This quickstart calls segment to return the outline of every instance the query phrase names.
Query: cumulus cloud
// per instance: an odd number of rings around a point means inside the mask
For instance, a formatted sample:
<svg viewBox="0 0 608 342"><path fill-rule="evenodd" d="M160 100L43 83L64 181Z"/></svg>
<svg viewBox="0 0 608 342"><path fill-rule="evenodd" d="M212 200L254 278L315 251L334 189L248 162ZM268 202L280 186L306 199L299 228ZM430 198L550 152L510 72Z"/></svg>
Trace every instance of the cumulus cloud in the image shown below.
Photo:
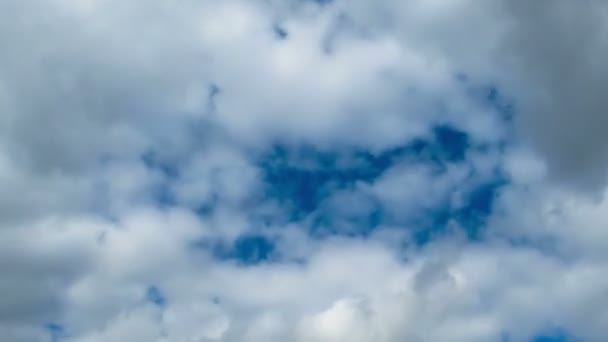
<svg viewBox="0 0 608 342"><path fill-rule="evenodd" d="M506 7L511 19L510 28L504 39L505 63L515 70L518 95L521 100L523 129L538 151L547 159L552 176L559 181L588 190L596 190L605 183L607 170L605 133L607 105L602 92L608 81L607 69L601 57L606 53L606 19L608 8L604 2L593 2L584 5L563 1L557 1L549 5L542 2L524 4L508 0ZM525 88L526 83L533 86Z"/></svg>
<svg viewBox="0 0 608 342"><path fill-rule="evenodd" d="M606 232L606 121L602 94L608 70L601 61L606 49L606 5L600 2L539 1L528 3L506 0L481 3L468 0L432 1L163 1L69 0L30 1L5 0L0 5L0 325L6 341L300 341L530 341L539 336L602 342L608 318Z"/></svg>

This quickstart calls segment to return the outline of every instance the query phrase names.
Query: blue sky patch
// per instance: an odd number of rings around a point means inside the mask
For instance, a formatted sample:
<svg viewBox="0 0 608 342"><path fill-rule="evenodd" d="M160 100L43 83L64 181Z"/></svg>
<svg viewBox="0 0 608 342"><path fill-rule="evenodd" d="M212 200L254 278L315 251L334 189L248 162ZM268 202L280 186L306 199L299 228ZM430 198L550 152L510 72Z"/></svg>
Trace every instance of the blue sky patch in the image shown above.
<svg viewBox="0 0 608 342"><path fill-rule="evenodd" d="M290 220L299 220L318 209L323 200L336 190L348 188L358 181L371 181L380 175L389 165L376 167L368 161L358 158L348 151L342 152L324 152L308 146L296 148L280 145L276 145L268 154L263 157L259 164L263 174L266 185L266 198L278 201L288 213Z"/></svg>
<svg viewBox="0 0 608 342"><path fill-rule="evenodd" d="M509 182L505 179L499 176L498 177L478 184L464 185L462 205L454 206L447 200L448 193L441 206L422 212L416 223L417 228L414 232L414 239L418 245L423 245L427 244L436 238L443 235L452 233L452 227L456 227L464 231L468 239L475 241L483 239L483 229L487 222L488 217L492 214L496 200L500 194L501 189ZM450 225L454 223L457 225Z"/></svg>
<svg viewBox="0 0 608 342"><path fill-rule="evenodd" d="M435 145L434 147L439 158L443 159L449 162L461 162L465 160L467 151L471 144L469 135L465 132L458 129L452 126L446 125L441 125L434 127L433 131L435 139Z"/></svg>
<svg viewBox="0 0 608 342"><path fill-rule="evenodd" d="M581 341L575 338L567 331L563 329L559 328L549 329L546 331L533 338L532 338L530 342L579 342Z"/></svg>
<svg viewBox="0 0 608 342"><path fill-rule="evenodd" d="M460 73L455 76L455 79L464 86L472 98L478 99L481 105L491 109L497 113L506 124L512 122L515 112L515 104L514 99L508 96L501 90L499 86L490 84L484 85L474 84L466 74Z"/></svg>
<svg viewBox="0 0 608 342"><path fill-rule="evenodd" d="M531 340L531 342L568 342L570 341L567 337L563 336L551 336L545 335L547 336L542 336L536 337Z"/></svg>
<svg viewBox="0 0 608 342"><path fill-rule="evenodd" d="M160 289L156 286L149 286L146 292L146 299L153 304L160 307L164 307L166 305L167 301L166 297L164 295Z"/></svg>
<svg viewBox="0 0 608 342"><path fill-rule="evenodd" d="M468 193L465 200L465 205L455 210L451 215L466 231L469 238L476 239L480 237L480 230L485 224L487 219L491 214L494 208L494 205L502 187L506 185L507 181L501 178L481 184Z"/></svg>
<svg viewBox="0 0 608 342"><path fill-rule="evenodd" d="M159 171L164 177L167 180L154 189L154 197L159 206L166 207L174 206L176 204L176 200L169 187L171 181L176 179L179 175L179 170L177 166L165 161L154 151L148 151L141 156L141 160L145 164L147 168Z"/></svg>
<svg viewBox="0 0 608 342"><path fill-rule="evenodd" d="M338 190L350 189L358 182L372 183L388 169L400 162L407 161L413 164L419 163L432 165L440 171L444 169L447 164L463 162L466 158L466 154L471 145L470 137L467 133L449 125L438 125L432 129L430 139L419 138L405 144L376 153L353 148L345 148L328 151L323 151L310 146L291 146L278 144L264 154L258 164L262 172L266 187L265 195L269 199L278 201L287 212L287 216L292 220L301 220L320 208L324 200Z"/></svg>
<svg viewBox="0 0 608 342"><path fill-rule="evenodd" d="M284 40L288 38L288 33L286 29L281 26L277 24L275 24L272 29L273 29L274 36L279 40Z"/></svg>
<svg viewBox="0 0 608 342"><path fill-rule="evenodd" d="M249 234L238 237L235 241L229 242L218 240L205 239L192 244L192 248L206 250L215 258L222 261L235 261L241 265L250 266L265 262L275 261L276 255L276 247L275 242L265 236L253 234Z"/></svg>
<svg viewBox="0 0 608 342"><path fill-rule="evenodd" d="M54 323L50 323L45 325L45 328L48 333L50 337L50 341L53 342L58 342L63 340L67 335L65 329L65 327L61 324Z"/></svg>
<svg viewBox="0 0 608 342"><path fill-rule="evenodd" d="M498 113L504 121L508 122L512 121L514 116L515 110L514 102L506 97L496 86L489 86L484 89L485 97L484 95L485 104L491 108Z"/></svg>

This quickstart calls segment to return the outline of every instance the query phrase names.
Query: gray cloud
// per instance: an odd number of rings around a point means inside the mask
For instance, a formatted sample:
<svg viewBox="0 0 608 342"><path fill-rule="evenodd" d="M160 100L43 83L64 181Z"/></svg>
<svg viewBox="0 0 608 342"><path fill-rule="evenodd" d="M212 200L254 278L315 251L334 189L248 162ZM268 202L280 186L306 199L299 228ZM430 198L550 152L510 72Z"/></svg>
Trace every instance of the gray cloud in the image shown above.
<svg viewBox="0 0 608 342"><path fill-rule="evenodd" d="M608 9L605 3L597 1L578 3L563 1L548 2L544 1L526 3L507 1L506 7L511 20L510 29L505 37L503 51L507 66L516 71L517 96L521 101L521 122L522 130L540 154L547 159L551 174L556 180L588 190L596 190L604 185L608 174L607 143L604 129L608 126L607 105L603 91L608 83L608 71L602 57L608 50L606 39L608 28L606 24Z"/></svg>
<svg viewBox="0 0 608 342"><path fill-rule="evenodd" d="M608 76L601 58L606 53L606 5L600 2L476 2L469 0L439 1L334 1L320 5L312 1L138 1L92 0L8 1L0 3L0 293L0 329L10 341L48 341L48 323L63 327L66 341L479 341L498 340L506 331L514 341L526 341L544 329L562 328L587 341L599 341L607 334L606 327L606 199L588 200L586 190L604 193L606 169L605 105L602 97ZM487 233L477 245L452 232L424 247L415 245L408 234L417 227L378 227L366 237L310 238L311 221L264 221L265 217L284 214L271 199L264 198L258 155L278 141L328 150L349 148L375 153L424 137L437 124L458 126L479 149L465 153L461 165L450 165L440 177L424 167L401 162L377 177L327 197L327 208L339 221L373 209L368 195L395 217L407 217L448 199L459 202L458 186L491 178L498 169L510 179L485 227ZM276 237L276 249L284 261L247 266L216 258L197 242L211 240L231 241L249 232ZM516 135L493 107L467 89L492 85L515 100ZM166 305L154 304L145 295L152 285L166 298ZM272 29L279 24L286 36L278 40Z"/></svg>

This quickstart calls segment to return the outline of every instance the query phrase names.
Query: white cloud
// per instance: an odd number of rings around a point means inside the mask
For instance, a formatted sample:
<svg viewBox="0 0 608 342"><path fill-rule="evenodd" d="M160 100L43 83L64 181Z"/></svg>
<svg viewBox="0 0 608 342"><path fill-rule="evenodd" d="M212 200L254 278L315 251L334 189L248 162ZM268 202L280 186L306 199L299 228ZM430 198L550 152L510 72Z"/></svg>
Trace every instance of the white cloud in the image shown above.
<svg viewBox="0 0 608 342"><path fill-rule="evenodd" d="M603 93L608 77L600 56L605 55L606 7L601 1L582 4L563 1L524 3L506 0L482 4L469 0L433 1L335 1L322 6L313 2L243 1L22 1L10 0L0 3L0 241L0 329L9 341L48 341L47 324L62 325L66 341L431 341L493 341L508 333L513 341L526 341L545 329L562 328L587 341L601 341L608 333L604 323L608 318L606 232L608 200L603 196L589 199L584 189L605 195L607 165ZM464 187L484 182L502 167L511 182L501 193L482 240L474 243L452 233L421 248L408 239L413 227L380 227L367 237L331 237L316 240L307 233L312 221L263 220L282 208L264 195L262 172L256 162L272 142L281 141L339 151L347 145L374 153L429 134L431 126L450 123L467 132L478 149L467 151L464 163L448 166L440 176L411 161L396 164L377 178L331 194L323 205L339 221L374 210L369 195L393 216L407 218L450 198L454 207L467 206L458 195ZM250 266L227 260L217 260L201 241L234 241L246 231L274 238L279 259ZM491 84L514 99L517 133L469 89ZM145 298L149 286L156 286L167 302L159 306ZM280 41L272 28L277 24L287 35ZM210 213L196 212L211 205Z"/></svg>

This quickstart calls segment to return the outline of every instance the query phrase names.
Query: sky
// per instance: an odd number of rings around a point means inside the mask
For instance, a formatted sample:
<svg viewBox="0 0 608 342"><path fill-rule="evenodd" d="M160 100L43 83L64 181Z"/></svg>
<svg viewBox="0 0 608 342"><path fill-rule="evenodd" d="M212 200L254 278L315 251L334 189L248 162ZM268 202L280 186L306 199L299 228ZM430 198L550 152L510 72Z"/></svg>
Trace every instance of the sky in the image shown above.
<svg viewBox="0 0 608 342"><path fill-rule="evenodd" d="M604 342L608 333L608 157L608 65L608 1L427 0L0 0L0 337L6 342L270 342Z"/></svg>

